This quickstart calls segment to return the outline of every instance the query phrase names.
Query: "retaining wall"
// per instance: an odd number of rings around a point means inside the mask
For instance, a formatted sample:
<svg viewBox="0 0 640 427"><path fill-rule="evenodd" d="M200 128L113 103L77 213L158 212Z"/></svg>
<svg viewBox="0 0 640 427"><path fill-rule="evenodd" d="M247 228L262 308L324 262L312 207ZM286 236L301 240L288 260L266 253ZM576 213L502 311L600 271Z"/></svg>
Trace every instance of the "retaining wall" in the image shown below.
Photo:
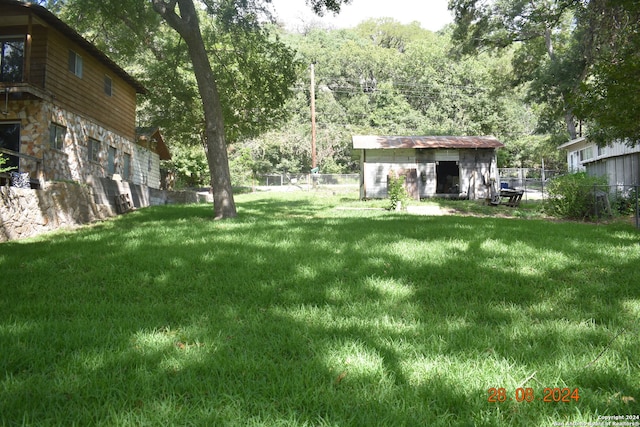
<svg viewBox="0 0 640 427"><path fill-rule="evenodd" d="M87 184L79 184L71 182L50 182L42 189L23 189L7 186L0 186L0 242L34 236L61 228L71 228L112 217L117 214L116 197L121 194L128 194L133 206L137 208L165 204L194 203L201 201L197 193L186 191L177 192L152 189L143 185L137 185L105 178L98 178Z"/></svg>

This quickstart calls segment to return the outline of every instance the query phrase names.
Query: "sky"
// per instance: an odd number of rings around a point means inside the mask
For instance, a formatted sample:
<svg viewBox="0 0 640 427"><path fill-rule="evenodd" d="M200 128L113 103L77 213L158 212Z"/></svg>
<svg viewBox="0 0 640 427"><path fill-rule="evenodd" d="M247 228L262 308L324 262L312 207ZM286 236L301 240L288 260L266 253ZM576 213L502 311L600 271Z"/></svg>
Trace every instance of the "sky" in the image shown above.
<svg viewBox="0 0 640 427"><path fill-rule="evenodd" d="M452 13L447 9L448 0L352 0L351 4L342 7L339 15L328 14L322 18L317 17L306 4L304 0L272 0L272 4L279 21L284 22L287 28L294 31L304 27L310 23L319 21L326 26L334 28L353 28L363 21L372 18L390 17L404 24L416 21L420 23L422 28L433 31L437 31L453 21Z"/></svg>

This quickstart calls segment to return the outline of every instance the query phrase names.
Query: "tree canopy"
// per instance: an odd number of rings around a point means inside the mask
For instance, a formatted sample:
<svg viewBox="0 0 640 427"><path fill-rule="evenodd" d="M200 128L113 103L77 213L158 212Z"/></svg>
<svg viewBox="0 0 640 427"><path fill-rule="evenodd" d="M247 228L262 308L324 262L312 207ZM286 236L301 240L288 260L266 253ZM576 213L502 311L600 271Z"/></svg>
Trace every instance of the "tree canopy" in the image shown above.
<svg viewBox="0 0 640 427"><path fill-rule="evenodd" d="M529 99L546 105L543 122L549 130L558 118L563 118L569 138L576 138L576 120L587 121L590 137L603 144L622 139L635 145L640 139L640 127L639 123L640 101L635 95L639 88L637 77L640 65L640 5L634 0L542 0L534 2L527 1L497 0L491 3L480 0L450 0L450 8L455 14L455 37L461 44L463 53L476 52L480 49L492 49L517 48L514 58L515 84L528 84Z"/></svg>
<svg viewBox="0 0 640 427"><path fill-rule="evenodd" d="M402 24L389 18L371 19L349 30L310 26L303 33L287 32L275 23L267 0L208 0L192 10L192 0L121 0L106 2L87 0L50 1L63 18L120 63L151 90L139 105L140 124L161 126L175 154L173 167L181 173L184 185L202 185L208 168L214 190L222 192L214 203L215 217L233 216L231 184L241 184L250 175L273 172L308 172L311 167L309 64L315 63L316 79L317 152L320 170L327 173L353 172L358 167L350 151L352 134L407 134L496 135L507 147L499 152L499 166L539 167L543 158L547 167L562 168L565 159L555 147L578 133L577 120L588 120L590 133L607 138L632 138L637 124L633 95L638 83L628 77L637 67L637 6L627 0L546 0L539 2L497 0L493 2L451 0L457 23L436 33L421 28L418 23ZM306 3L319 13L333 13L346 1L310 0Z"/></svg>

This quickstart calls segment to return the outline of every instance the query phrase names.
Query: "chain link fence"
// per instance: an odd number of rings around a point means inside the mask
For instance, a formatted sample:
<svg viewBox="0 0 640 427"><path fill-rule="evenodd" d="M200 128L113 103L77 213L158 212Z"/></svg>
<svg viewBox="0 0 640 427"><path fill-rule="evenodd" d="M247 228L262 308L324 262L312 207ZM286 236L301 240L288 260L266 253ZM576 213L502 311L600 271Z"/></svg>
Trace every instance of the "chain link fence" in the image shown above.
<svg viewBox="0 0 640 427"><path fill-rule="evenodd" d="M305 174L284 173L280 174L269 174L257 176L252 185L262 190L279 190L283 191L308 190L321 188L334 189L357 189L359 186L359 174Z"/></svg>
<svg viewBox="0 0 640 427"><path fill-rule="evenodd" d="M640 185L594 185L581 187L581 193L585 195L584 207L584 217L597 221L606 220L618 217L624 217L632 218L634 225L640 229L639 190Z"/></svg>
<svg viewBox="0 0 640 427"><path fill-rule="evenodd" d="M554 177L560 175L559 171L534 168L499 168L499 178L501 188L506 188L524 191L523 197L523 201L532 200L543 200L547 197L546 186L547 182Z"/></svg>

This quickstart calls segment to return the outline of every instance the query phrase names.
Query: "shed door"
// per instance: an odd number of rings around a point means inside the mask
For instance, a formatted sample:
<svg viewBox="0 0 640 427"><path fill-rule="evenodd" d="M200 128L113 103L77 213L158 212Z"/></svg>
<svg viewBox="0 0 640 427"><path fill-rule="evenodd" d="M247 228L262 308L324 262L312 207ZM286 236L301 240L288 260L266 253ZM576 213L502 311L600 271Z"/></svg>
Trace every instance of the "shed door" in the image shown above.
<svg viewBox="0 0 640 427"><path fill-rule="evenodd" d="M442 194L456 194L460 193L459 182L459 166L457 161L439 161L436 166L437 186L437 193Z"/></svg>
<svg viewBox="0 0 640 427"><path fill-rule="evenodd" d="M406 170L405 177L405 187L408 194L411 198L418 200L420 199L418 178L417 169L414 168Z"/></svg>

